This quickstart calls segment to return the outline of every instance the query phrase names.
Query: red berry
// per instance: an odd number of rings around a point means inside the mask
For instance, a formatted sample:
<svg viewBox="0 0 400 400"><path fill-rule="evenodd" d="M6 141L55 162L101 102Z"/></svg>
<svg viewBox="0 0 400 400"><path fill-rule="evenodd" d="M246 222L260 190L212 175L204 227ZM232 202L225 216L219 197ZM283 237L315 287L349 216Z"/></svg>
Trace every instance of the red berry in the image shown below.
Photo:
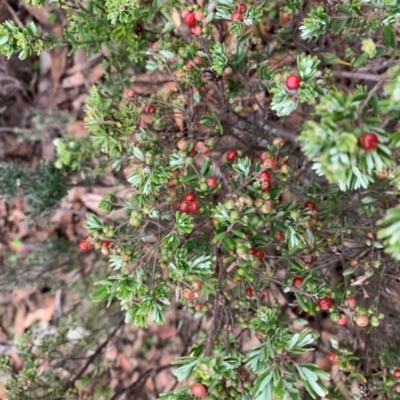
<svg viewBox="0 0 400 400"><path fill-rule="evenodd" d="M197 65L201 65L203 61L202 57L201 57L197 55L193 58L193 62Z"/></svg>
<svg viewBox="0 0 400 400"><path fill-rule="evenodd" d="M393 375L397 378L399 378L400 376L400 369L398 369L400 368L396 369L393 371Z"/></svg>
<svg viewBox="0 0 400 400"><path fill-rule="evenodd" d="M267 157L263 159L263 164L266 168L271 169L275 168L276 164L276 160L272 157Z"/></svg>
<svg viewBox="0 0 400 400"><path fill-rule="evenodd" d="M194 15L195 15L196 20L200 22L204 20L204 15L202 11L196 11Z"/></svg>
<svg viewBox="0 0 400 400"><path fill-rule="evenodd" d="M301 81L300 77L296 75L292 74L286 78L286 87L289 91L296 90L299 88Z"/></svg>
<svg viewBox="0 0 400 400"><path fill-rule="evenodd" d="M195 298L195 293L189 289L184 289L182 292L182 297L187 300L189 301L193 300L194 296Z"/></svg>
<svg viewBox="0 0 400 400"><path fill-rule="evenodd" d="M185 18L186 16L189 12L187 9L183 9L185 10L182 10L181 14L182 18Z"/></svg>
<svg viewBox="0 0 400 400"><path fill-rule="evenodd" d="M238 156L238 152L235 150L229 150L226 154L226 160L229 162L234 162Z"/></svg>
<svg viewBox="0 0 400 400"><path fill-rule="evenodd" d="M368 316L362 315L358 315L360 316L357 316L355 321L357 325L361 327L365 327L369 324L369 320Z"/></svg>
<svg viewBox="0 0 400 400"><path fill-rule="evenodd" d="M333 304L333 300L329 297L328 298L327 296L323 298L318 300L317 303L318 307L323 311L328 311L332 308Z"/></svg>
<svg viewBox="0 0 400 400"><path fill-rule="evenodd" d="M263 181L261 185L261 192L267 192L271 190L272 188L272 186L271 181Z"/></svg>
<svg viewBox="0 0 400 400"><path fill-rule="evenodd" d="M243 3L239 4L236 8L236 10L240 12L241 13L245 13L247 10L247 6L244 4Z"/></svg>
<svg viewBox="0 0 400 400"><path fill-rule="evenodd" d="M285 235L284 232L280 231L281 230L276 230L275 233L275 238L278 240L283 240L285 239Z"/></svg>
<svg viewBox="0 0 400 400"><path fill-rule="evenodd" d="M259 155L260 160L263 161L265 158L270 157L272 156L271 152L267 150L262 150Z"/></svg>
<svg viewBox="0 0 400 400"><path fill-rule="evenodd" d="M201 154L203 155L207 155L209 154L211 150L209 146L204 146L200 151Z"/></svg>
<svg viewBox="0 0 400 400"><path fill-rule="evenodd" d="M195 307L195 311L198 312L199 312L203 311L204 305L203 303L198 303Z"/></svg>
<svg viewBox="0 0 400 400"><path fill-rule="evenodd" d="M256 255L256 256L260 261L264 259L265 254L263 250L262 249L258 249Z"/></svg>
<svg viewBox="0 0 400 400"><path fill-rule="evenodd" d="M190 210L190 202L184 201L182 201L179 206L180 211L184 213L188 213Z"/></svg>
<svg viewBox="0 0 400 400"><path fill-rule="evenodd" d="M190 212L193 213L197 213L199 211L200 207L199 203L196 201L192 201L194 202L190 202Z"/></svg>
<svg viewBox="0 0 400 400"><path fill-rule="evenodd" d="M192 285L193 289L195 292L199 292L202 288L203 285L202 281L198 280L194 280L196 281L193 281Z"/></svg>
<svg viewBox="0 0 400 400"><path fill-rule="evenodd" d="M79 247L82 252L86 252L90 250L91 246L91 244L86 240L80 240L78 244Z"/></svg>
<svg viewBox="0 0 400 400"><path fill-rule="evenodd" d="M281 20L283 24L287 24L291 19L291 14L287 12L283 12L281 16Z"/></svg>
<svg viewBox="0 0 400 400"><path fill-rule="evenodd" d="M302 262L306 265L310 265L315 261L315 257L312 255L303 255L299 257Z"/></svg>
<svg viewBox="0 0 400 400"><path fill-rule="evenodd" d="M346 325L348 320L347 316L345 314L341 314L339 318L336 323L338 324L336 325L342 326Z"/></svg>
<svg viewBox="0 0 400 400"><path fill-rule="evenodd" d="M156 107L153 105L148 105L145 110L147 114L154 114L156 111Z"/></svg>
<svg viewBox="0 0 400 400"><path fill-rule="evenodd" d="M265 255L264 251L261 249L257 249L253 247L250 249L250 253L252 254L260 260L260 261L263 260L263 259Z"/></svg>
<svg viewBox="0 0 400 400"><path fill-rule="evenodd" d="M109 248L111 246L112 242L109 240L102 240L101 245L102 250L104 248Z"/></svg>
<svg viewBox="0 0 400 400"><path fill-rule="evenodd" d="M270 184L271 180L271 174L267 171L261 171L258 177L262 182L269 182Z"/></svg>
<svg viewBox="0 0 400 400"><path fill-rule="evenodd" d="M198 140L195 144L195 146L193 146L197 149L196 150L200 152L202 150L205 145L204 141L202 140Z"/></svg>
<svg viewBox="0 0 400 400"><path fill-rule="evenodd" d="M206 179L206 183L209 187L214 188L218 185L218 184L217 180L213 177L209 177Z"/></svg>
<svg viewBox="0 0 400 400"><path fill-rule="evenodd" d="M200 36L202 32L202 28L201 27L197 25L198 26L191 27L190 29L190 33L195 36Z"/></svg>
<svg viewBox="0 0 400 400"><path fill-rule="evenodd" d="M254 291L252 287L247 287L245 290L246 295L249 297L254 297Z"/></svg>
<svg viewBox="0 0 400 400"><path fill-rule="evenodd" d="M372 151L376 149L378 145L379 141L379 140L376 134L372 133L363 133L360 138L360 144L362 148L366 151Z"/></svg>
<svg viewBox="0 0 400 400"><path fill-rule="evenodd" d="M190 27L194 27L196 24L196 19L195 14L189 12L189 13L186 14L184 18L185 23Z"/></svg>
<svg viewBox="0 0 400 400"><path fill-rule="evenodd" d="M284 139L281 137L278 137L274 138L272 143L273 145L274 146L280 148L285 145L285 139Z"/></svg>
<svg viewBox="0 0 400 400"><path fill-rule="evenodd" d="M301 277L298 276L293 279L292 284L295 288L299 289L302 286L304 279L305 278Z"/></svg>
<svg viewBox="0 0 400 400"><path fill-rule="evenodd" d="M190 61L187 61L185 65L186 65L187 70L191 71L195 70L195 68L191 63Z"/></svg>
<svg viewBox="0 0 400 400"><path fill-rule="evenodd" d="M240 11L236 11L232 14L231 19L233 21L241 21L243 20L243 16L241 12Z"/></svg>
<svg viewBox="0 0 400 400"><path fill-rule="evenodd" d="M207 392L205 386L199 383L194 383L191 387L191 391L194 396L202 398L206 396Z"/></svg>
<svg viewBox="0 0 400 400"><path fill-rule="evenodd" d="M332 362L333 363L338 363L338 361L339 361L337 357L334 353L330 352L327 355L328 360Z"/></svg>
<svg viewBox="0 0 400 400"><path fill-rule="evenodd" d="M317 208L315 203L310 201L308 201L304 203L304 207L310 209L311 211L315 211Z"/></svg>
<svg viewBox="0 0 400 400"><path fill-rule="evenodd" d="M355 308L357 304L357 300L353 297L346 297L344 301L345 305L349 307L350 308Z"/></svg>
<svg viewBox="0 0 400 400"><path fill-rule="evenodd" d="M174 179L170 178L167 182L168 187L172 189L176 187L177 186L174 182Z"/></svg>
<svg viewBox="0 0 400 400"><path fill-rule="evenodd" d="M184 202L185 201L191 202L196 200L196 195L193 193L186 193L183 198Z"/></svg>

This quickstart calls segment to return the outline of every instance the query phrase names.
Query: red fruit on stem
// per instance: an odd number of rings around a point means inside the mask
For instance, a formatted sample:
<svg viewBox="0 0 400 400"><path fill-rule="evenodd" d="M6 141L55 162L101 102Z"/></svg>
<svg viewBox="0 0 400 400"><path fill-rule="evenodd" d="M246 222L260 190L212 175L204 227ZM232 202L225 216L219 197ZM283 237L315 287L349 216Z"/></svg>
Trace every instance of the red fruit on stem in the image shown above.
<svg viewBox="0 0 400 400"><path fill-rule="evenodd" d="M154 114L156 111L156 107L153 105L148 105L145 110L147 114Z"/></svg>
<svg viewBox="0 0 400 400"><path fill-rule="evenodd" d="M195 68L191 63L190 61L187 61L185 65L186 65L187 70L192 71L196 70L195 69Z"/></svg>
<svg viewBox="0 0 400 400"><path fill-rule="evenodd" d="M209 154L211 150L209 146L204 146L200 151L201 154L203 155L207 155Z"/></svg>
<svg viewBox="0 0 400 400"><path fill-rule="evenodd" d="M271 169L275 168L276 166L276 160L272 157L265 157L263 160L263 164L266 168Z"/></svg>
<svg viewBox="0 0 400 400"><path fill-rule="evenodd" d="M194 27L196 24L196 18L194 13L189 12L185 15L184 19L185 23L190 27Z"/></svg>
<svg viewBox="0 0 400 400"><path fill-rule="evenodd" d="M293 286L298 289L302 286L304 279L305 278L297 276L293 279L292 284Z"/></svg>
<svg viewBox="0 0 400 400"><path fill-rule="evenodd" d="M267 192L271 190L272 189L272 185L270 181L263 181L261 185L261 192Z"/></svg>
<svg viewBox="0 0 400 400"><path fill-rule="evenodd" d="M360 142L361 148L365 150L366 151L372 151L376 149L378 145L379 141L379 140L376 134L372 133L363 133L360 138Z"/></svg>
<svg viewBox="0 0 400 400"><path fill-rule="evenodd" d="M196 201L192 201L194 202L190 202L190 212L193 213L198 213L198 212L200 208L200 206L198 202Z"/></svg>
<svg viewBox="0 0 400 400"><path fill-rule="evenodd" d="M252 287L247 287L245 290L246 295L249 297L254 297L254 291Z"/></svg>
<svg viewBox="0 0 400 400"><path fill-rule="evenodd" d="M213 177L209 177L206 179L206 183L209 187L214 188L218 185L218 184L217 180Z"/></svg>
<svg viewBox="0 0 400 400"><path fill-rule="evenodd" d="M287 12L283 12L281 16L281 20L283 24L287 24L291 19L291 14Z"/></svg>
<svg viewBox="0 0 400 400"><path fill-rule="evenodd" d="M336 323L338 324L336 325L342 326L346 325L348 320L347 316L345 314L341 314L339 318Z"/></svg>
<svg viewBox="0 0 400 400"><path fill-rule="evenodd" d="M195 292L199 292L202 288L203 285L202 281L198 280L194 280L196 281L193 281L192 285L193 289Z"/></svg>
<svg viewBox="0 0 400 400"><path fill-rule="evenodd" d="M328 298L327 296L323 298L318 300L317 303L318 307L323 311L328 311L332 308L333 304L333 300L329 297Z"/></svg>
<svg viewBox="0 0 400 400"><path fill-rule="evenodd" d="M172 189L176 187L177 185L172 181L174 181L171 177L167 182L168 187Z"/></svg>
<svg viewBox="0 0 400 400"><path fill-rule="evenodd" d="M288 76L287 77L285 82L287 90L292 91L297 90L300 86L301 80L299 76L292 74Z"/></svg>
<svg viewBox="0 0 400 400"><path fill-rule="evenodd" d="M190 202L186 201L182 201L179 206L180 211L184 213L188 213L190 210Z"/></svg>
<svg viewBox="0 0 400 400"><path fill-rule="evenodd" d="M191 202L196 200L196 195L193 193L186 193L183 198L184 202L185 201Z"/></svg>
<svg viewBox="0 0 400 400"><path fill-rule="evenodd" d="M193 14L195 15L195 19L200 22L204 20L204 15L202 11L197 11Z"/></svg>
<svg viewBox="0 0 400 400"><path fill-rule="evenodd" d="M349 307L350 308L355 308L357 304L357 300L353 297L346 297L344 301L345 305Z"/></svg>
<svg viewBox="0 0 400 400"><path fill-rule="evenodd" d="M241 3L242 4L239 4L236 8L237 11L241 13L245 13L247 10L247 6L245 4Z"/></svg>
<svg viewBox="0 0 400 400"><path fill-rule="evenodd" d="M369 324L369 320L368 316L362 315L360 315L356 317L355 321L357 325L361 327L365 327Z"/></svg>
<svg viewBox="0 0 400 400"><path fill-rule="evenodd" d="M80 240L78 244L79 248L82 252L86 252L90 250L91 248L91 244L86 240Z"/></svg>
<svg viewBox="0 0 400 400"><path fill-rule="evenodd" d="M104 239L106 240L102 240L101 245L102 250L104 248L109 248L111 246L112 242L110 240Z"/></svg>
<svg viewBox="0 0 400 400"><path fill-rule="evenodd" d="M257 249L253 247L250 249L250 253L254 255L256 257L261 261L264 258L265 254L263 250L261 249Z"/></svg>
<svg viewBox="0 0 400 400"><path fill-rule="evenodd" d="M281 230L276 230L275 233L275 238L278 240L283 240L285 239L285 235L284 232L280 231Z"/></svg>
<svg viewBox="0 0 400 400"><path fill-rule="evenodd" d="M191 386L191 388L192 394L197 397L203 398L206 396L207 392L205 386L199 383L196 383Z"/></svg>
<svg viewBox="0 0 400 400"><path fill-rule="evenodd" d="M202 28L201 27L197 25L198 26L191 27L190 29L190 33L195 36L200 36L202 32Z"/></svg>
<svg viewBox="0 0 400 400"><path fill-rule="evenodd" d="M202 57L201 57L197 55L193 58L193 62L197 65L201 65L203 61Z"/></svg>
<svg viewBox="0 0 400 400"><path fill-rule="evenodd" d="M304 203L304 207L310 209L312 211L318 210L317 209L316 204L314 202L308 201Z"/></svg>
<svg viewBox="0 0 400 400"><path fill-rule="evenodd" d="M189 289L184 289L182 292L182 297L187 300L189 301L193 300L194 296L195 298L195 293Z"/></svg>
<svg viewBox="0 0 400 400"><path fill-rule="evenodd" d="M284 139L281 137L277 137L275 138L274 138L272 142L273 146L280 148L285 145L285 139Z"/></svg>
<svg viewBox="0 0 400 400"><path fill-rule="evenodd" d="M259 155L260 160L263 161L265 158L270 157L272 156L271 152L267 150L262 150Z"/></svg>
<svg viewBox="0 0 400 400"><path fill-rule="evenodd" d="M262 182L269 182L270 184L271 180L271 174L267 171L261 171L258 177Z"/></svg>
<svg viewBox="0 0 400 400"><path fill-rule="evenodd" d="M200 152L200 151L205 145L204 141L202 140L198 140L195 144L195 149Z"/></svg>
<svg viewBox="0 0 400 400"><path fill-rule="evenodd" d="M185 10L182 10L181 14L182 18L185 18L188 13L189 15L189 11L187 9L183 9Z"/></svg>
<svg viewBox="0 0 400 400"><path fill-rule="evenodd" d="M328 360L333 363L338 363L338 361L339 361L337 357L334 353L330 352L327 355Z"/></svg>
<svg viewBox="0 0 400 400"><path fill-rule="evenodd" d="M233 21L241 21L243 20L243 16L241 12L239 11L234 11L231 17L232 22Z"/></svg>
<svg viewBox="0 0 400 400"><path fill-rule="evenodd" d="M312 255L303 255L299 257L302 262L306 265L310 265L315 261L315 257Z"/></svg>
<svg viewBox="0 0 400 400"><path fill-rule="evenodd" d="M229 150L226 154L226 160L229 162L234 162L238 156L238 152L235 150Z"/></svg>
<svg viewBox="0 0 400 400"><path fill-rule="evenodd" d="M195 311L198 312L199 312L203 311L204 305L203 303L198 303L195 307Z"/></svg>
<svg viewBox="0 0 400 400"><path fill-rule="evenodd" d="M263 250L262 249L258 249L256 255L256 256L261 262L264 258L265 254Z"/></svg>
<svg viewBox="0 0 400 400"><path fill-rule="evenodd" d="M400 369L398 368L393 371L393 375L397 378L400 378Z"/></svg>

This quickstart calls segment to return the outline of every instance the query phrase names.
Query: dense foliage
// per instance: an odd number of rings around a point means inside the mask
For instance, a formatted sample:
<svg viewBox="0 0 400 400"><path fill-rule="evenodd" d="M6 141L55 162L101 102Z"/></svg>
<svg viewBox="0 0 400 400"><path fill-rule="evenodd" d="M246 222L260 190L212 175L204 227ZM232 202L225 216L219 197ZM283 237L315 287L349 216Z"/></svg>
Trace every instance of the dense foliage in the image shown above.
<svg viewBox="0 0 400 400"><path fill-rule="evenodd" d="M80 47L91 53L103 51L105 79L91 88L85 109L90 139L66 136L56 141L57 158L53 166L39 166L54 194L27 197L35 213L50 209L65 194L67 178L79 174L95 177L120 171L131 191L124 197L117 197L111 189L98 206L109 218L89 213L84 224L89 235L78 244L83 252L100 251L109 264L90 295L93 301L124 310L125 322L139 327L164 323L169 310L182 304L198 318L211 318L207 335L199 334L188 353L174 362L178 388L159 396L164 399L219 398L256 399L350 398L351 379L369 383L370 390L380 398L395 399L400 383L394 372L400 362L400 349L383 348L375 372L362 370L359 352L345 342L331 341L332 349L320 349L318 335L309 322L326 314L342 329L363 330L370 334L383 326L388 309L379 301L388 279L397 274L400 255L400 207L397 203L400 182L399 157L400 70L398 47L400 6L396 0L304 3L294 0L279 2L219 0L202 5L171 0L137 1L128 0L86 1L31 1L32 5L60 7L70 21L61 39L41 30L33 20L23 27L9 20L0 26L0 51L9 57L16 51L22 59L63 45L73 52ZM156 92L145 98L129 90L136 73L166 73L175 85L174 90ZM312 350L325 351L347 376L346 386L336 385L311 355ZM58 384L53 372L38 378L38 384L49 388L44 398L74 398L79 387ZM14 196L13 182L26 182L26 170L10 166L0 169L0 183ZM39 397L21 397L25 375L10 375L10 399ZM280 290L299 318L288 318L281 304L270 294ZM24 343L27 376L32 379L35 362L31 347ZM249 330L260 342L249 350L244 350L242 335ZM116 221L110 217L116 210L124 210L125 217ZM363 398L368 388L364 385L352 398ZM144 115L152 121L146 128L139 122ZM361 251L354 252L354 243L360 244ZM28 194L25 183L17 187ZM103 393L94 398L109 398Z"/></svg>

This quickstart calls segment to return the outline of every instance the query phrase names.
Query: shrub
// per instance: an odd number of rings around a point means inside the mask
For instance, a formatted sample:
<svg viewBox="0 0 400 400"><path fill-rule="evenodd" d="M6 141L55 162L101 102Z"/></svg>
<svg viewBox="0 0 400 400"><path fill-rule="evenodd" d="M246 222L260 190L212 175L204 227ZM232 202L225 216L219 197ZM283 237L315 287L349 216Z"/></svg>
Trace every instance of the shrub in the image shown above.
<svg viewBox="0 0 400 400"><path fill-rule="evenodd" d="M32 21L21 27L9 20L0 26L0 51L9 57L17 50L21 59L60 46L104 53L105 79L91 88L85 111L90 140L68 137L56 140L57 158L54 165L72 174L83 170L97 177L115 171L123 173L131 190L127 197L117 197L111 189L98 206L107 214L124 209L125 218L115 221L89 213L84 224L88 233L83 250L93 247L107 257L110 273L97 282L91 300L121 307L126 322L138 327L164 323L168 311L179 304L192 311L196 318L211 318L207 335L199 334L188 353L174 362L179 387L159 397L174 400L193 398L290 399L305 398L304 391L313 398L349 396L351 378L359 379L361 396L369 390L383 398L396 398L397 378L386 372L399 364L399 350L380 346L381 355L374 373L356 363L361 354L347 343L331 340L331 349L324 348L309 319L319 320L324 312L344 329L360 327L374 338L374 330L382 328L385 310L381 306L381 291L398 271L400 214L396 199L398 187L398 131L400 70L396 37L400 8L396 0L307 5L305 10L298 1L234 3L230 0L217 0L204 7L172 1L107 0L102 4L94 2L31 1L37 5L53 4L62 8L70 21L61 40L43 31ZM174 82L174 90L156 92L147 97L125 91L143 69L150 73L161 72ZM345 388L335 384L312 356L312 350L325 353L347 376ZM298 312L297 318L287 319L275 291L285 295L288 306ZM243 345L243 337L248 330L261 342L248 350ZM147 128L140 124L141 115L152 118ZM306 160L292 144L298 140ZM277 54L293 61L276 63ZM291 130L277 122L286 120ZM370 388L360 383L368 378ZM373 349L367 357L378 357ZM356 297L357 304L347 301Z"/></svg>

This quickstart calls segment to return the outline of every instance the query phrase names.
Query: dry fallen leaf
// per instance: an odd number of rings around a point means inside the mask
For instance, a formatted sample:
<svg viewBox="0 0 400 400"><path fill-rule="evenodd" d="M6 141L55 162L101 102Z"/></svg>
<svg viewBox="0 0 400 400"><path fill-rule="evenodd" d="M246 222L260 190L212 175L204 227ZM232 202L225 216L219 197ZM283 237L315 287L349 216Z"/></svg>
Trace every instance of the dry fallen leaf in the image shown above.
<svg viewBox="0 0 400 400"><path fill-rule="evenodd" d="M50 321L52 317L54 312L55 298L54 296L44 296L41 303L41 307L32 312L28 313L25 320L24 326L25 330L38 321L42 327L47 326Z"/></svg>

